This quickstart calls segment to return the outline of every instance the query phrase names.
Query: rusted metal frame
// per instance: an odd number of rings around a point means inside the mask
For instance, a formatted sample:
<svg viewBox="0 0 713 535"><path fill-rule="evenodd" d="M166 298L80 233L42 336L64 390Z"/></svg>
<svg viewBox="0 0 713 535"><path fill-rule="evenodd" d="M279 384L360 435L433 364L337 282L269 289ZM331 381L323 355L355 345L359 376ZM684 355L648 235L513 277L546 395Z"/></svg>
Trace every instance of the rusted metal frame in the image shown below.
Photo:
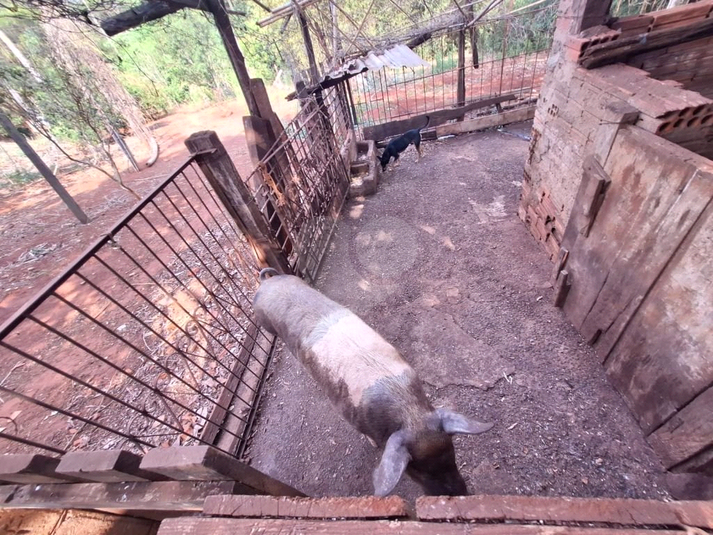
<svg viewBox="0 0 713 535"><path fill-rule="evenodd" d="M103 424L67 410L55 406L30 396L13 390L4 386L0 385L0 391L14 396L29 403L34 404L48 410L57 412L63 415L77 420L103 430L110 433L138 443L145 446L152 447L150 443L141 440L134 436L115 429L110 428Z"/></svg>
<svg viewBox="0 0 713 535"><path fill-rule="evenodd" d="M51 446L13 435L0 431L0 439L4 439L40 449L41 449L62 455L68 452L62 449Z"/></svg>
<svg viewBox="0 0 713 535"><path fill-rule="evenodd" d="M183 430L168 423L149 413L144 409L140 409L117 397L94 386L89 383L62 370L53 365L42 360L22 350L11 345L4 341L0 340L0 345L24 358L42 366L64 377L81 385L88 389L106 397L119 404L169 428L175 430L180 434L186 434ZM10 389L6 389L13 395L27 398L30 402L40 406L43 402L40 401ZM47 404L51 410L63 411L65 409ZM153 392L160 397L163 397L157 388L150 387ZM96 426L95 422L89 421L88 424ZM110 430L111 433L117 434L115 430ZM108 365L112 365L109 361L105 361ZM101 357L97 357L101 360L106 360ZM141 442L140 440L132 439L137 442ZM81 416L77 418L81 421Z"/></svg>
<svg viewBox="0 0 713 535"><path fill-rule="evenodd" d="M262 161L263 162L267 161L276 156L277 152L282 149L285 144L291 143L291 139L296 134L288 135L286 130L286 139L282 142L277 142L267 153L263 158ZM298 120L303 121L309 121L315 116L320 113L319 110L313 110L308 116L304 118L300 117L300 114L297 115L290 124L291 124ZM252 177L255 173L254 171L250 176Z"/></svg>
<svg viewBox="0 0 713 535"><path fill-rule="evenodd" d="M271 225L276 217L279 224L277 229L274 233L274 237L281 250L287 255L286 246L290 242L291 238L288 231L288 227L284 224L283 219L276 210L273 211L271 216L266 215L267 205L272 203L274 207L274 199L266 186L261 185L258 191L265 191L262 195L264 199L262 206L259 206L260 211L264 219L268 225ZM285 240L282 242L279 241L279 237L284 229L285 235Z"/></svg>
<svg viewBox="0 0 713 535"><path fill-rule="evenodd" d="M250 408L245 425L243 429L242 436L235 454L236 458L242 458L248 445L250 439L252 435L252 428L255 422L262 398L269 368L274 356L277 338L274 335L267 355L261 375L258 381L258 388L253 403ZM262 330L257 331L262 333Z"/></svg>
<svg viewBox="0 0 713 535"><path fill-rule="evenodd" d="M198 233L183 215L182 211L179 211L182 218L186 223L209 253L225 276L230 280L231 286L237 290L239 294L249 301L248 297L244 293L241 287L234 282L233 278L222 263L204 241ZM180 188L174 183L179 192L186 202L190 205L193 212L206 229L216 243L228 257L227 253L193 205L188 199ZM212 271L209 271L219 284L222 284L213 273ZM234 301L235 306L238 306L242 311L242 306L236 301ZM170 202L178 212L178 209L172 201Z"/></svg>
<svg viewBox="0 0 713 535"><path fill-rule="evenodd" d="M186 285L151 249L150 251L155 259L164 267L186 292L197 302L202 304L201 300L195 296L191 290ZM206 287L204 282L200 279L192 268L185 263L185 261L165 239L161 236L167 246L183 265L202 286L209 295L214 295L212 291ZM132 260L137 267L159 288L163 291L165 295L169 296L172 294L151 275L126 252L122 250L125 255ZM206 309L212 318L227 332L231 332L231 336L235 342L242 348L243 342L234 335L210 310ZM209 333L215 342L216 342L226 351L235 357L232 351L211 333ZM186 308L177 301L174 301L184 313L193 318L193 315ZM127 227L145 248L149 246L129 227ZM247 331L233 315L228 310L228 313L241 328L247 335ZM146 222L156 231L152 223L146 219ZM247 319L252 322L248 317Z"/></svg>
<svg viewBox="0 0 713 535"><path fill-rule="evenodd" d="M236 271L240 271L240 268L246 268L248 263L239 249L238 245L229 238L215 216L214 211L209 208L208 207L203 199L203 195L200 195L190 180L187 180L188 184L196 195L205 209L226 240L231 243L234 252L239 255L241 265L239 266L234 262L230 256L230 254L221 244L221 248L231 262L233 267ZM230 227L237 236L239 236L235 228L227 218L224 211L218 206L218 208L226 218ZM210 194L210 190L206 186L205 182L198 177L205 190ZM253 263L254 273L259 272ZM191 165L191 169L195 172L195 168ZM245 247L245 241L241 244ZM244 294L241 288L241 294L244 295ZM219 243L215 237L213 238ZM215 199L212 197L215 203Z"/></svg>
<svg viewBox="0 0 713 535"><path fill-rule="evenodd" d="M188 333L169 316L157 306L154 302L150 300L141 292L133 286L129 285L132 290L155 310L178 329L183 334L205 352L210 355L211 351ZM121 280L122 278L117 272L102 259L99 257L95 258L108 270L115 276ZM166 340L165 341L180 354L193 354L176 348ZM230 371L228 367L222 364L219 360L214 358L217 361L225 368ZM230 351L227 347L223 346L223 349L230 354ZM190 315L187 310L183 309L186 314ZM165 293L166 293L166 289L160 288ZM79 272L77 276L81 276ZM158 336L162 338L159 334Z"/></svg>
<svg viewBox="0 0 713 535"><path fill-rule="evenodd" d="M188 183L196 194L207 211L211 216L216 225L220 228L227 241L230 241L236 251L238 248L235 243L240 243L241 233L239 233L233 222L228 217L223 207L215 198L212 193L211 188L208 187L204 178L198 171L193 161L190 166L196 178L201 184L205 190L210 196L219 212L223 215L230 229L237 239L237 242L235 242L229 238L223 229L223 226L215 219L214 210L209 209L205 203L202 195L200 195L192 184L193 180L189 180L184 170L183 176L187 178Z"/></svg>
<svg viewBox="0 0 713 535"><path fill-rule="evenodd" d="M178 354L183 356L189 362L198 369L202 371L205 375L219 384L221 383L218 377L210 374L187 355L198 356L182 350L175 345L142 320L135 314L115 299L102 290L93 282L80 273L77 273L78 276L98 292L103 295L111 302L121 310L156 336L166 344ZM231 369L222 364L219 359L212 357L211 358L225 368L231 374ZM182 330L191 340L200 346L196 340ZM207 349L203 348L207 355L212 355ZM67 337L67 341L73 342Z"/></svg>
<svg viewBox="0 0 713 535"><path fill-rule="evenodd" d="M216 295L197 274L193 268L189 266L183 258L149 220L142 214L140 215L181 263L201 285L206 292L212 297ZM152 255L179 283L198 303L201 303L201 299L194 295L192 291L178 277L138 235L132 228L127 227L136 238ZM227 330L227 328L218 317L214 315L211 311L207 310L211 317L222 327ZM225 310L234 321L240 325L247 336L247 330L242 326L237 318L228 310ZM148 277L165 292L169 295L171 294L150 275L144 271ZM157 204L154 205L163 218L170 224L170 220ZM181 233L176 231L176 233L187 247L191 248ZM236 343L241 344L241 340L233 335L231 336ZM221 342L213 337L215 341L219 342L224 349L232 354ZM246 314L245 317L250 323L255 323ZM194 316L182 307L181 307L190 317ZM126 255L133 260L129 254L125 252ZM137 264L137 268L144 269ZM237 305L242 312L242 307ZM197 256L193 250L192 253Z"/></svg>
<svg viewBox="0 0 713 535"><path fill-rule="evenodd" d="M200 243L214 260L219 269L230 281L231 286L238 290L241 294L242 291L235 283L232 278L223 265L193 226L188 220L180 209L179 209L165 190L163 193L179 216L193 233ZM220 286L222 283L215 274L207 265L203 260L202 256L197 254L194 248L188 242L181 233L177 232L186 245L200 263ZM180 194L191 208L196 216L219 246L221 245L216 239L195 208L185 195L181 188L174 182L174 185ZM234 299L233 304L242 310L242 306ZM235 320L233 315L228 312Z"/></svg>
<svg viewBox="0 0 713 535"><path fill-rule="evenodd" d="M346 197L348 178L337 154L332 154L320 175L323 178L327 177L328 181L322 180L321 183L327 186L329 191L325 191L322 202L324 203L322 213L316 215L323 217L325 221L331 217L326 209L332 206L341 195L335 214L340 212ZM304 252L312 257L315 262L314 273L317 273L326 252L328 242L321 244L314 240L315 235L319 235L323 237L331 236L337 219L333 218L331 229L325 229L323 223L315 228L311 239L308 243L313 245ZM334 180L329 179L334 174ZM320 247L317 252L313 249ZM338 180L341 174L342 180Z"/></svg>
<svg viewBox="0 0 713 535"><path fill-rule="evenodd" d="M23 306L0 327L0 340L4 338L18 326L22 321L26 317L41 305L43 301L68 279L75 271L85 263L102 247L107 243L113 240L113 236L122 228L137 214L168 184L190 164L195 156L192 156L182 164L170 175L157 186L135 206L101 238L88 248L66 269L37 294L34 298Z"/></svg>
<svg viewBox="0 0 713 535"><path fill-rule="evenodd" d="M55 297L99 327L122 342L127 346L157 366L168 375L176 378L183 384L200 397L204 398L213 404L217 403L205 394L172 371L167 365L162 364L140 348L109 328L98 320L64 297L54 292ZM47 329L56 331L57 335L107 364L118 371L118 366L110 363L108 359L99 355L99 354L75 340L70 338L33 316L30 318L37 322ZM150 388L162 398L169 400L190 413L202 419L206 419L194 410L180 402L166 396L156 388ZM72 379L78 381L76 377Z"/></svg>

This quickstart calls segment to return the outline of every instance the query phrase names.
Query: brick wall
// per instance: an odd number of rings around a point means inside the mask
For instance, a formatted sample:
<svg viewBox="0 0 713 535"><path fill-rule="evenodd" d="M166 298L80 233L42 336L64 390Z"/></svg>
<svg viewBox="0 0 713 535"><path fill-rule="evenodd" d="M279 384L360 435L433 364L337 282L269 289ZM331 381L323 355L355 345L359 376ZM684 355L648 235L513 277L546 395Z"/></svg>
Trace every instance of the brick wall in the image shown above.
<svg viewBox="0 0 713 535"><path fill-rule="evenodd" d="M534 120L532 139L525 167L519 215L553 260L557 256L582 176L583 163L586 156L594 151L598 137L607 136L607 127L614 121L622 120L621 115L612 114L612 109L632 109L635 124L709 158L713 156L713 100L686 88L685 81L661 77L661 72L689 72L692 67L686 63L677 71L668 64L676 58L697 58L699 67L710 62L713 73L713 39L702 39L634 57L630 65L618 64L592 69L582 68L576 63L589 47L625 36L663 29L708 16L713 8L713 0L648 15L616 20L609 26L594 26L574 35L570 35L571 28L564 21L571 20L573 7L570 2L562 2L553 46L548 63L547 73ZM654 75L637 67L653 67ZM686 83L703 80L695 74Z"/></svg>

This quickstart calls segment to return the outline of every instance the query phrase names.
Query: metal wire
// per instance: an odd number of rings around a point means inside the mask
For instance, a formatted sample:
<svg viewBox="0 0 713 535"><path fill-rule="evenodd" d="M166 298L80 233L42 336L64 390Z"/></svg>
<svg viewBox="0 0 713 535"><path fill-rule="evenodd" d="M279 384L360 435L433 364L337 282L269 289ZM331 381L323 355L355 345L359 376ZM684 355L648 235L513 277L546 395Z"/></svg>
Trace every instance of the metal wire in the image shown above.
<svg viewBox="0 0 713 535"><path fill-rule="evenodd" d="M458 71L457 48L454 44L463 26L459 26L435 36L415 50L430 64L424 66L394 70L384 69L362 73L351 80L352 96L356 118L354 122L361 138L364 127L403 119L430 112L457 107L457 89ZM465 104L514 91L518 93L518 100L526 101L537 95L544 75L546 52L550 47L556 6L554 4L542 10L521 13L515 16L479 22L478 29L479 64L477 68L467 62L465 79L466 95ZM471 51L472 44L466 39L466 58ZM544 35L539 35L537 24L542 24Z"/></svg>

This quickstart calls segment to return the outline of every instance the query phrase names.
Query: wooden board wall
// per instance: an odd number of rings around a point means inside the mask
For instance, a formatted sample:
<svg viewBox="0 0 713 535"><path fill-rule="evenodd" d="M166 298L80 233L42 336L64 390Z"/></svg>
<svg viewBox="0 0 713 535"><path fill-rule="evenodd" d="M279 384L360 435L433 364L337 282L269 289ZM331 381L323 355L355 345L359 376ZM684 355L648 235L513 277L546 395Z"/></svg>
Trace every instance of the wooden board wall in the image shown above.
<svg viewBox="0 0 713 535"><path fill-rule="evenodd" d="M596 348L611 381L623 395L667 467L673 468L713 449L713 412L710 408L713 395L713 195L713 163L640 128L630 126L618 130L603 166L591 162L594 171L585 171L562 244L568 252L566 267L571 285L563 307L569 319ZM606 183L604 198L593 222L586 219L594 180ZM703 457L692 469L710 471L710 459ZM581 232L586 224L591 226L588 234Z"/></svg>

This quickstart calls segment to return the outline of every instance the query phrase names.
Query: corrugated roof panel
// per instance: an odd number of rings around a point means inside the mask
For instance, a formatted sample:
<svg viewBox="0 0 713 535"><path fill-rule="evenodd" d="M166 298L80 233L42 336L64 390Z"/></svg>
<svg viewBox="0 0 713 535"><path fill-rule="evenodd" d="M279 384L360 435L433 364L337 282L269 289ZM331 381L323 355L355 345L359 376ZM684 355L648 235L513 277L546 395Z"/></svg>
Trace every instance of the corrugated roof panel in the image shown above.
<svg viewBox="0 0 713 535"><path fill-rule="evenodd" d="M429 64L408 47L402 44L398 44L380 53L370 51L367 55L354 59L325 75L324 80L337 78L346 74L358 74L366 68L370 70L378 70L385 67L394 68L428 66Z"/></svg>

